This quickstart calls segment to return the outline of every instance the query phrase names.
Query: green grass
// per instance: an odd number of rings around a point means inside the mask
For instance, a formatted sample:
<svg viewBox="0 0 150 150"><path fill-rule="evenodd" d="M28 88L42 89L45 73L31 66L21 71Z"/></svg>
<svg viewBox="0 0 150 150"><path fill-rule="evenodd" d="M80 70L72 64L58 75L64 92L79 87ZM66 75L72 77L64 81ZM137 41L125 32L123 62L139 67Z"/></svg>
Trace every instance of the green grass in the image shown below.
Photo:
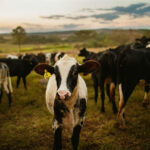
<svg viewBox="0 0 150 150"><path fill-rule="evenodd" d="M73 45L65 43L66 44L61 43L55 44L50 44L46 43L48 44L23 44L21 47L21 51L19 52L27 52L25 53L30 52L47 52L60 51L69 50L73 48ZM14 53L18 52L18 45L16 44L12 44L9 42L7 43L0 43L0 53Z"/></svg>
<svg viewBox="0 0 150 150"><path fill-rule="evenodd" d="M12 78L14 90L12 107L8 109L8 101L6 95L4 94L0 108L0 150L52 150L53 140L53 134L51 126L52 116L48 111L46 107L45 100L45 90L38 82L42 77L32 72L27 78L27 82L28 90L23 89L23 84L21 81L20 87L16 90L15 85L16 78ZM106 113L103 115L100 111L100 98L96 106L93 99L94 96L93 85L90 75L84 77L88 87L88 91L89 97L87 105L87 110L85 122L81 132L80 142L79 146L79 150L150 150L150 108L146 109L142 107L142 101L144 92L143 87L137 86L130 98L127 104L126 110L127 128L121 129L115 126L116 120L116 116L113 114L111 105L107 97L105 101ZM71 150L71 143L67 136L63 136L63 150ZM118 105L118 91L115 97Z"/></svg>

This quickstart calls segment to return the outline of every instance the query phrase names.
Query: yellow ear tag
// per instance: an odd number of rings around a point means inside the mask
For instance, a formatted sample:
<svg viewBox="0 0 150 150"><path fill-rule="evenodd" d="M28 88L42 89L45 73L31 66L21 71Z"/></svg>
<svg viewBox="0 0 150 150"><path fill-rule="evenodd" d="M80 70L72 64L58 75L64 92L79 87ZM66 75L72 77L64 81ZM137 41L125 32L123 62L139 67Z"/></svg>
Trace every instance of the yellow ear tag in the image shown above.
<svg viewBox="0 0 150 150"><path fill-rule="evenodd" d="M44 78L46 79L50 77L51 77L51 75L47 70L46 68L44 71Z"/></svg>

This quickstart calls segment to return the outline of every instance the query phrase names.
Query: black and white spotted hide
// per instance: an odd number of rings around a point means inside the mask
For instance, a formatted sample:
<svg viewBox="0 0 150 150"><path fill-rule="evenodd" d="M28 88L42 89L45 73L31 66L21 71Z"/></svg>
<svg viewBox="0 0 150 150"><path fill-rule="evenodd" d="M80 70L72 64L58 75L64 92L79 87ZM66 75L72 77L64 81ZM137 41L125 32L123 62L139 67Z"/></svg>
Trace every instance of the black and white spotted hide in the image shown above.
<svg viewBox="0 0 150 150"><path fill-rule="evenodd" d="M79 139L80 131L83 124L85 115L87 99L87 88L85 83L81 76L78 74L81 72L85 73L89 73L94 71L98 68L99 64L95 61L88 61L83 64L84 65L79 65L75 59L66 55L58 61L56 63L53 67L46 64L41 64L35 67L35 71L40 74L43 75L45 69L53 75L49 79L46 91L46 103L49 110L54 116L52 127L54 131L54 150L61 150L62 148L61 138L63 129L68 129L72 134L72 140L73 150L77 150Z"/></svg>

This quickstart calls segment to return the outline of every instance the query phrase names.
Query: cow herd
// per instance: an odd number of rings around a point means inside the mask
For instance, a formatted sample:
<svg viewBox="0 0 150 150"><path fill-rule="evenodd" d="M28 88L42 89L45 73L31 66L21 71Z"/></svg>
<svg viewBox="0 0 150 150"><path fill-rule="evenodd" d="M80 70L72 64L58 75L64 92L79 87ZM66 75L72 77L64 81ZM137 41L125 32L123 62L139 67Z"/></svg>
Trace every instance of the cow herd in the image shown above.
<svg viewBox="0 0 150 150"><path fill-rule="evenodd" d="M52 126L54 133L54 150L62 150L62 132L65 127L68 131L72 134L71 142L72 140L73 150L77 150L79 142L80 131L84 122L86 109L87 97L87 88L85 82L79 73L83 73L85 75L91 73L92 78L93 82L95 95L94 97L95 103L97 103L98 95L98 88L100 88L101 100L101 112L105 112L104 99L105 101L105 85L106 87L106 92L109 99L112 104L112 108L115 115L117 112L117 117L121 119L121 124L124 128L125 124L125 106L129 97L140 80L144 80L145 88L145 93L143 103L145 107L148 103L148 96L150 81L150 44L149 46L150 39L145 37L140 38L142 39L136 39L136 41L130 44L118 46L117 48L111 48L97 53L91 52L84 48L79 52L78 56L82 56L86 58L83 59L83 65L79 64L75 58L71 57L64 53L50 53L28 54L17 56L10 55L5 58L0 58L0 101L2 96L2 86L3 86L8 95L9 105L11 105L11 98L12 88L10 76L17 76L16 88L18 87L21 79L23 80L24 86L27 89L26 82L26 76L34 69L37 74L43 75L48 72L50 77L47 84L46 93L46 104L48 109L53 116ZM119 85L119 108L117 109L115 98L116 86Z"/></svg>
<svg viewBox="0 0 150 150"><path fill-rule="evenodd" d="M145 82L145 93L143 101L143 106L146 106L148 103L148 96L150 80L150 50L149 45L150 39L145 37L140 38L142 39L136 39L136 41L130 44L118 46L117 48L111 49L106 50L98 53L90 52L84 48L80 51L79 56L83 56L85 57L84 61L86 61L90 59L98 61L100 65L100 68L96 71L92 73L92 77L94 84L95 98L95 102L97 102L98 94L98 87L100 87L101 93L101 103L102 101L101 110L103 112L105 112L104 101L105 98L104 85L106 85L106 88L107 94L109 98L112 103L113 111L114 113L118 113L118 118L121 118L122 122L122 126L125 126L125 106L127 102L127 101L135 87L140 80L144 80ZM120 98L119 103L119 108L117 111L117 109L115 101L115 90L117 83L119 86L119 94Z"/></svg>
<svg viewBox="0 0 150 150"><path fill-rule="evenodd" d="M21 79L23 80L24 88L27 89L26 80L27 75L31 72L38 63L45 63L47 60L47 63L52 64L53 64L62 57L63 57L64 53L62 52L58 52L60 53L49 53L43 54L45 53L31 54L25 54L17 56L15 55L9 55L5 57L7 58L0 58L0 103L2 98L3 93L3 89L5 90L8 96L9 104L10 107L11 105L11 100L12 86L7 86L11 84L11 78L9 77L13 77L16 76L17 78L16 84L16 88L18 88Z"/></svg>

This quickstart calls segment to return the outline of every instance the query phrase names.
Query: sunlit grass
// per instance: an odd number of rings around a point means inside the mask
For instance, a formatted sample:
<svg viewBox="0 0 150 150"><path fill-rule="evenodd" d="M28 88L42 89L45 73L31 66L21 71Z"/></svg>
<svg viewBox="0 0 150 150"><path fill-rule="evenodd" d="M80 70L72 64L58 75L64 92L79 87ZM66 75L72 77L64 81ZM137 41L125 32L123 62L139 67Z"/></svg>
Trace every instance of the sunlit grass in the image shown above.
<svg viewBox="0 0 150 150"><path fill-rule="evenodd" d="M64 51L73 49L73 45L69 44L65 43L67 44L60 43L56 44L48 44L50 43L44 44L23 44L21 47L21 51L19 52L18 46L17 44L5 43L0 43L0 53L14 53L18 52L20 53L24 52L22 53L27 52L25 53L29 52L27 53L32 52L51 52Z"/></svg>

